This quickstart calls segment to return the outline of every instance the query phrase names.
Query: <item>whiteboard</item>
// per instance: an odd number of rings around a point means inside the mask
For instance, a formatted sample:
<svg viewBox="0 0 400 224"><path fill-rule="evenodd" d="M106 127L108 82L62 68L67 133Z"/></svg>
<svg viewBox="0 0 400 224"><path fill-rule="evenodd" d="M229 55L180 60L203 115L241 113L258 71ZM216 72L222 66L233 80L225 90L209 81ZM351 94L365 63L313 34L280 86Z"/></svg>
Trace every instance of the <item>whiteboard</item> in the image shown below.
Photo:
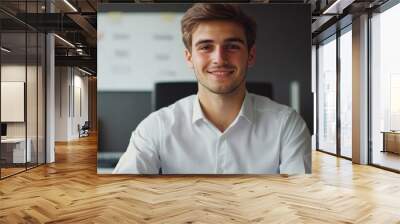
<svg viewBox="0 0 400 224"><path fill-rule="evenodd" d="M184 45L182 41L180 22L184 13L175 13L171 12L167 13L154 12L132 13L108 12L110 13L98 13L97 66L98 70L97 77L98 82L97 86L99 91L152 91L155 82L196 81L193 71L186 65L184 54Z"/></svg>
<svg viewBox="0 0 400 224"><path fill-rule="evenodd" d="M1 82L1 122L24 122L24 82Z"/></svg>

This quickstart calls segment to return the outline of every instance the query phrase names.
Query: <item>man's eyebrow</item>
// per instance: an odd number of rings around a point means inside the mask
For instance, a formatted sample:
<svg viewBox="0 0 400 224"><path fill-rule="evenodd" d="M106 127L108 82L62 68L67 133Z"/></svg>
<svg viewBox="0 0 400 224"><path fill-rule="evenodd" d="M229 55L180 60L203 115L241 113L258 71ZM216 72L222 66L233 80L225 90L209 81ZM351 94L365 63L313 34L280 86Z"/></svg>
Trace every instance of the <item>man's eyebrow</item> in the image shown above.
<svg viewBox="0 0 400 224"><path fill-rule="evenodd" d="M203 39L205 40L200 40L195 43L195 46L197 46L201 44L210 43L215 42L213 40L207 39Z"/></svg>
<svg viewBox="0 0 400 224"><path fill-rule="evenodd" d="M239 38L229 38L223 41L226 42L241 42L239 43L245 44L245 41L243 39Z"/></svg>
<svg viewBox="0 0 400 224"><path fill-rule="evenodd" d="M238 42L244 44L245 44L245 41L244 40L240 38L232 37L233 38L228 38L223 41L226 42ZM209 43L213 43L214 41L210 39L202 39L204 40L200 40L195 43L195 47L196 46L203 44Z"/></svg>

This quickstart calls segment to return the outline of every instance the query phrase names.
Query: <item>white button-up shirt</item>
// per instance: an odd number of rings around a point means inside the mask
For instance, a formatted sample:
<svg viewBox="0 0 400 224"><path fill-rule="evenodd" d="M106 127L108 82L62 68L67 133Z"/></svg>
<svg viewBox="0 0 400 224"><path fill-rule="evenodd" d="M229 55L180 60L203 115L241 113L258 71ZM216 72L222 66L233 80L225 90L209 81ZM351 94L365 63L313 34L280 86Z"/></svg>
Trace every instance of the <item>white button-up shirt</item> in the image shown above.
<svg viewBox="0 0 400 224"><path fill-rule="evenodd" d="M238 115L228 128L223 132L216 128L203 114L197 95L193 95L182 99L168 107L163 108L151 114L141 122L132 134L127 150L121 157L113 173L124 174L158 174L161 167L163 174L284 174L311 173L311 138L307 126L301 117L292 108L276 103L268 98L246 92L245 98Z"/></svg>

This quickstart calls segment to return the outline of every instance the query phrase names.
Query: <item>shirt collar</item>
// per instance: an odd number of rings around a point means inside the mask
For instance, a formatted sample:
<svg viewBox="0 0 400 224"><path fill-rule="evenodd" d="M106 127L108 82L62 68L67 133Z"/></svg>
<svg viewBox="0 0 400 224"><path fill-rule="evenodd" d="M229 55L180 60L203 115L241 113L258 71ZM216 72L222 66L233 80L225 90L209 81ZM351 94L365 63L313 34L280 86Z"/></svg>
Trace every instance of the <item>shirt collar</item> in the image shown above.
<svg viewBox="0 0 400 224"><path fill-rule="evenodd" d="M192 123L194 123L199 120L205 118L205 117L201 108L199 100L197 93L195 97L194 96L193 108Z"/></svg>
<svg viewBox="0 0 400 224"><path fill-rule="evenodd" d="M253 123L254 119L254 112L253 103L250 96L248 92L246 91L244 100L238 115L238 117L243 117L251 123ZM192 123L198 122L197 121L202 119L206 119L200 105L200 104L198 96L197 94L194 99L193 106L193 108Z"/></svg>
<svg viewBox="0 0 400 224"><path fill-rule="evenodd" d="M252 98L248 92L246 91L245 97L241 108L239 114L239 116L246 118L250 123L253 123L254 121L254 107L253 103Z"/></svg>

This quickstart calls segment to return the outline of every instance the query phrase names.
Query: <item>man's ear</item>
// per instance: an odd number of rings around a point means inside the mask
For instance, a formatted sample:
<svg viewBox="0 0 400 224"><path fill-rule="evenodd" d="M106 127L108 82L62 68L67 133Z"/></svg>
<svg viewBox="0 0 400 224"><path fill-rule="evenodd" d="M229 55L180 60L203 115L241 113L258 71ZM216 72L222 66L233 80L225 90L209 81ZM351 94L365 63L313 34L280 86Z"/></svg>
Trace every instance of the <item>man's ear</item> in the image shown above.
<svg viewBox="0 0 400 224"><path fill-rule="evenodd" d="M249 52L248 63L248 67L251 67L255 65L256 57L256 49L255 45L253 45Z"/></svg>
<svg viewBox="0 0 400 224"><path fill-rule="evenodd" d="M188 66L188 67L193 69L194 67L193 63L192 62L192 56L191 52L187 49L185 49L185 59Z"/></svg>

